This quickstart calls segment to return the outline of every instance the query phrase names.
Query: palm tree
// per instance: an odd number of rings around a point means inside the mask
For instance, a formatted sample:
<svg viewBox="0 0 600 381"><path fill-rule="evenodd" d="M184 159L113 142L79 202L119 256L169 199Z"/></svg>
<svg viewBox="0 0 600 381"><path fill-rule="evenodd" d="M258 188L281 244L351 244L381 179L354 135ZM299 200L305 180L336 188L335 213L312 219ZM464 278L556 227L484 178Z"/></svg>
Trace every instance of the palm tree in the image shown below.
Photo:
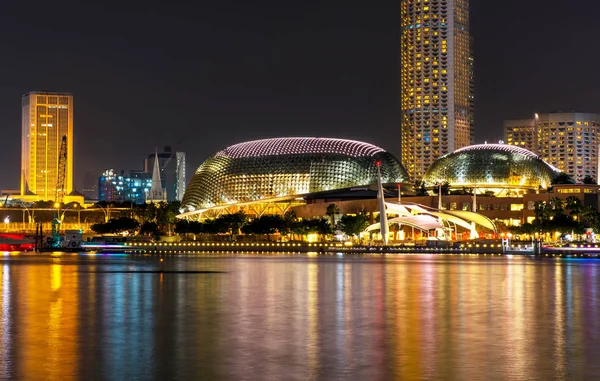
<svg viewBox="0 0 600 381"><path fill-rule="evenodd" d="M553 216L557 216L564 213L565 208L564 207L564 200L558 197L553 197L549 202L551 208L551 212L550 212Z"/></svg>
<svg viewBox="0 0 600 381"><path fill-rule="evenodd" d="M247 223L248 219L247 215L243 211L239 211L236 213L223 215L219 218L222 222L226 229L230 234L230 239L234 241L234 236L239 234L242 227Z"/></svg>
<svg viewBox="0 0 600 381"><path fill-rule="evenodd" d="M444 182L440 182L436 183L436 186L433 191L435 194L439 194L441 190L441 194L444 195L448 195L450 192L450 183L447 181L442 181Z"/></svg>
<svg viewBox="0 0 600 381"><path fill-rule="evenodd" d="M549 206L546 202L540 201L536 201L535 204L534 208L534 212L536 219L537 224L541 224L549 220L550 214L550 210Z"/></svg>
<svg viewBox="0 0 600 381"><path fill-rule="evenodd" d="M591 176L590 175L586 175L583 180L583 184L597 184L596 180Z"/></svg>
<svg viewBox="0 0 600 381"><path fill-rule="evenodd" d="M426 189L426 185L425 181L421 180L416 180L413 187L416 196L427 196L428 194L427 190Z"/></svg>
<svg viewBox="0 0 600 381"><path fill-rule="evenodd" d="M593 228L594 232L599 233L600 233L597 229L599 226L600 219L600 215L597 210L590 205L589 205L582 208L581 215L585 220L587 223L586 225L592 228Z"/></svg>
<svg viewBox="0 0 600 381"><path fill-rule="evenodd" d="M295 233L294 226L297 224L298 220L296 213L292 210L288 210L288 211L284 213L283 218L284 223L286 232L290 235L292 240L296 239L294 238Z"/></svg>
<svg viewBox="0 0 600 381"><path fill-rule="evenodd" d="M551 182L552 185L565 184L573 184L576 182L569 175L563 172L562 172L554 176L554 177Z"/></svg>
<svg viewBox="0 0 600 381"><path fill-rule="evenodd" d="M577 222L579 222L582 211L583 206L580 199L575 196L569 196L565 201L565 208L570 211L570 215L575 218Z"/></svg>
<svg viewBox="0 0 600 381"><path fill-rule="evenodd" d="M337 205L333 203L332 203L328 205L326 211L326 215L330 217L331 219L331 226L335 227L335 215L338 214L339 214L339 209Z"/></svg>

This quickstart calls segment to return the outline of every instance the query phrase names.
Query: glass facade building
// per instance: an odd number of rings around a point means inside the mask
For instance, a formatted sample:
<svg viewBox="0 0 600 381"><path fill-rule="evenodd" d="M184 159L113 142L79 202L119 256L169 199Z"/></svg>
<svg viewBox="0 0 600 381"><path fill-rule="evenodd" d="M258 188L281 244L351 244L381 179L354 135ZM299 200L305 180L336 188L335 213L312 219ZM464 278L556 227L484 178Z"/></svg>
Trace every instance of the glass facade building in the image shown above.
<svg viewBox="0 0 600 381"><path fill-rule="evenodd" d="M212 156L199 167L189 184L182 201L182 213L218 206L298 197L313 193L377 184L377 161L380 165L383 183L408 183L408 175L398 160L382 149L371 144L349 140L322 138L276 138L248 142L230 146Z"/></svg>
<svg viewBox="0 0 600 381"><path fill-rule="evenodd" d="M63 135L66 136L67 160L65 164L64 194L70 194L73 189L73 95L66 93L31 92L22 97L22 138L21 161L21 195L33 193L43 200L55 200L57 189L59 166L59 154Z"/></svg>
<svg viewBox="0 0 600 381"><path fill-rule="evenodd" d="M523 148L502 144L481 144L463 148L439 158L427 171L424 177L427 185L432 186L439 183L447 182L454 186L500 188L526 188L531 189L546 188L550 185L553 178L561 172L545 162L533 153Z"/></svg>
<svg viewBox="0 0 600 381"><path fill-rule="evenodd" d="M427 169L437 158L473 143L474 135L474 65L469 28L469 0L400 0L401 32L401 65L402 159L412 180L420 180Z"/></svg>

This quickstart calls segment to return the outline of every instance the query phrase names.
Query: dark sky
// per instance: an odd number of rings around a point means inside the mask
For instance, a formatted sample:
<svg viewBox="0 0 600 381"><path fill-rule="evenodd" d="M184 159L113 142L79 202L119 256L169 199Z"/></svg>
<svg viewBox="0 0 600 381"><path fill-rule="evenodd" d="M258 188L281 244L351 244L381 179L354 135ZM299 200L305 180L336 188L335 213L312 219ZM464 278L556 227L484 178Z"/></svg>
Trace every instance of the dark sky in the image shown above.
<svg viewBox="0 0 600 381"><path fill-rule="evenodd" d="M143 156L168 144L187 153L188 171L193 171L204 159L221 148L241 141L278 136L325 136L365 140L400 155L399 66L399 0L308 0L292 2L278 0L168 1L96 1L66 0L50 5L38 0L2 0L0 7L0 113L1 117L0 188L17 188L20 169L20 95L31 90L71 91L75 97L75 182L81 187L85 172L100 173L104 168L127 169L141 168ZM504 118L529 117L534 113L561 109L600 113L597 92L600 88L599 53L596 41L600 40L599 0L471 0L472 33L475 39L476 67L476 141L501 139Z"/></svg>

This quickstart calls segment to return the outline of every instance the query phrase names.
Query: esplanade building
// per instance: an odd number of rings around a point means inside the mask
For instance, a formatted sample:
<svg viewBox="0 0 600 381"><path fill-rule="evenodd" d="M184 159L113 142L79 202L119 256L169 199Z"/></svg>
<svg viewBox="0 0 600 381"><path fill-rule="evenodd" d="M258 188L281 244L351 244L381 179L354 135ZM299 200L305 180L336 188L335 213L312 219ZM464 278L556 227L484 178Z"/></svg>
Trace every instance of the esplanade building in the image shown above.
<svg viewBox="0 0 600 381"><path fill-rule="evenodd" d="M441 157L430 166L422 179L409 179L404 166L391 154L381 148L365 142L331 138L294 137L266 139L241 143L220 150L200 165L188 186L182 201L179 218L202 219L240 211L252 216L267 214L282 214L292 209L298 217L306 218L324 216L328 205L335 203L340 214L371 213L374 219L379 212L377 200L378 165L387 202L409 205L417 205L428 210L449 213L475 212L492 221L508 226L532 222L535 201L546 201L554 197L579 197L585 205L598 206L598 186L577 184L571 181L561 184L552 184L562 173L531 152L519 147L502 144L483 144L468 146ZM443 193L440 184L446 184ZM392 208L388 208L388 214L393 214Z"/></svg>
<svg viewBox="0 0 600 381"><path fill-rule="evenodd" d="M443 183L448 183L452 189L467 189L478 188L480 194L491 194L499 196L521 195L541 189L547 189L561 172L556 168L546 163L532 152L520 147L502 144L479 144L466 147L445 155L437 159L426 171L423 179L426 185L432 186Z"/></svg>
<svg viewBox="0 0 600 381"><path fill-rule="evenodd" d="M398 184L410 183L405 169L395 157L381 148L364 142L341 139L306 137L292 137L259 140L241 143L226 148L214 154L198 168L189 184L182 200L180 217L208 217L241 210L250 215L275 214L284 213L293 207L307 204L316 199L372 198L377 182L378 164L384 185L396 189Z"/></svg>

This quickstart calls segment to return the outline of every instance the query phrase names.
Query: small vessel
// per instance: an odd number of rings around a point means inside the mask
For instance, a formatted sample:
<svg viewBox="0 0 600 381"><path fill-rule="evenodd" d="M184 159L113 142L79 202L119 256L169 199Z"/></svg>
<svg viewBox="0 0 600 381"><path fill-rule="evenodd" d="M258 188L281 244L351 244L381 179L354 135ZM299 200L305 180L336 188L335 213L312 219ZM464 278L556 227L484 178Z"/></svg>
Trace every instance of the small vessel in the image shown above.
<svg viewBox="0 0 600 381"><path fill-rule="evenodd" d="M4 233L0 233L0 251L33 251L35 248L35 239L25 234Z"/></svg>
<svg viewBox="0 0 600 381"><path fill-rule="evenodd" d="M85 251L82 247L83 240L81 230L65 230L64 233L60 233L58 229L53 229L51 236L42 237L42 241L41 245L38 249L38 251L45 252L53 251L68 252L76 252Z"/></svg>

